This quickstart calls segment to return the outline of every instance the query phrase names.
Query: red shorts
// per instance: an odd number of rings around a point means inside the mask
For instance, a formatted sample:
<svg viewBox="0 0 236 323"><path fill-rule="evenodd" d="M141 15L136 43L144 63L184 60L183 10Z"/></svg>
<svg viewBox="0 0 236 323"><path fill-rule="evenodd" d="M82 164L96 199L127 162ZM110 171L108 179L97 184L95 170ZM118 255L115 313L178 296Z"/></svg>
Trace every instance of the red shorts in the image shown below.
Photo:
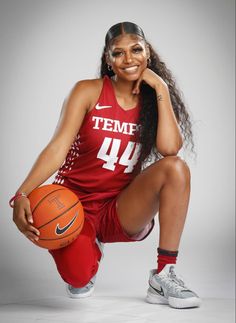
<svg viewBox="0 0 236 323"><path fill-rule="evenodd" d="M140 241L146 238L152 230L154 225L154 220L143 229L142 232L132 236L128 235L123 229L120 223L116 210L116 203L117 197L107 200L100 199L98 200L94 200L83 193L77 190L70 188L79 198L83 206L85 215L85 220L83 228L77 239L69 245L63 248L55 250L49 250L55 261L58 270L63 280L69 284L77 288L85 286L96 273L98 269L100 258L101 260L101 252L96 243L96 238L103 243L122 242L131 242Z"/></svg>

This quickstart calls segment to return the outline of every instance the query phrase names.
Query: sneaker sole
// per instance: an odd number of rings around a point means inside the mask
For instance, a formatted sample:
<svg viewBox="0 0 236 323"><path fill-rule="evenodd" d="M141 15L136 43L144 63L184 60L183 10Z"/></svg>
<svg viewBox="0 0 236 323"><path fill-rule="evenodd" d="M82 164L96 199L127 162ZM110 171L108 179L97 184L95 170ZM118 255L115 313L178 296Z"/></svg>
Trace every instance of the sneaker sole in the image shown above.
<svg viewBox="0 0 236 323"><path fill-rule="evenodd" d="M155 304L169 304L171 307L179 309L185 308L189 308L198 307L201 305L201 299L196 297L194 297L186 299L182 299L171 297L170 296L167 300L165 297L151 293L148 291L147 293L146 300L148 303Z"/></svg>
<svg viewBox="0 0 236 323"><path fill-rule="evenodd" d="M200 307L201 303L201 299L196 297L192 297L187 299L182 299L171 297L168 298L169 304L170 306L174 308L179 308L179 309L183 308L187 308Z"/></svg>
<svg viewBox="0 0 236 323"><path fill-rule="evenodd" d="M68 285L66 285L66 290L69 297L74 299L78 299L85 298L91 296L91 295L94 291L94 287L91 288L88 292L79 294L75 294L71 293L68 287Z"/></svg>
<svg viewBox="0 0 236 323"><path fill-rule="evenodd" d="M148 291L147 293L146 300L148 303L153 304L169 304L167 299L164 297L160 295L155 294L155 295L152 293Z"/></svg>

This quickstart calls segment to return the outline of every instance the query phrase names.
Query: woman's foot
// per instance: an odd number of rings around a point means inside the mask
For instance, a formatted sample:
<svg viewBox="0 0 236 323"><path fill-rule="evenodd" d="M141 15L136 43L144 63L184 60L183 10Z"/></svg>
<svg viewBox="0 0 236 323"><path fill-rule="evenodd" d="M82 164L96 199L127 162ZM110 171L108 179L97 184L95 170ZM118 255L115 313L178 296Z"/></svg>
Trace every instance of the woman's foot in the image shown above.
<svg viewBox="0 0 236 323"><path fill-rule="evenodd" d="M77 299L84 298L91 296L91 295L94 291L94 285L96 278L96 274L89 282L87 285L81 288L76 288L71 285L67 284L66 286L66 290L69 296L69 297Z"/></svg>
<svg viewBox="0 0 236 323"><path fill-rule="evenodd" d="M186 287L184 282L176 275L175 270L175 265L169 264L164 267L162 271L158 275L156 269L150 271L149 283L149 287L147 293L146 301L153 304L168 304L174 308L186 308L199 307L201 303L201 300L198 295Z"/></svg>

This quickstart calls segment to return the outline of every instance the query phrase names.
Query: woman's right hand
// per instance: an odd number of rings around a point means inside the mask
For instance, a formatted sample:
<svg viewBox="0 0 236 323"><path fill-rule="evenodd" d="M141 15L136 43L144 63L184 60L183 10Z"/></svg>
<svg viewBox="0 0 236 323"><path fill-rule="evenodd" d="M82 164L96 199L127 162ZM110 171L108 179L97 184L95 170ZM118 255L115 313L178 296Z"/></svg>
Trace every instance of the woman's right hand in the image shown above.
<svg viewBox="0 0 236 323"><path fill-rule="evenodd" d="M20 197L20 198L14 201L13 220L20 232L22 232L29 240L33 242L37 242L39 238L39 234L40 234L39 230L32 225L33 221L32 212L31 213L30 203L29 199L26 197Z"/></svg>

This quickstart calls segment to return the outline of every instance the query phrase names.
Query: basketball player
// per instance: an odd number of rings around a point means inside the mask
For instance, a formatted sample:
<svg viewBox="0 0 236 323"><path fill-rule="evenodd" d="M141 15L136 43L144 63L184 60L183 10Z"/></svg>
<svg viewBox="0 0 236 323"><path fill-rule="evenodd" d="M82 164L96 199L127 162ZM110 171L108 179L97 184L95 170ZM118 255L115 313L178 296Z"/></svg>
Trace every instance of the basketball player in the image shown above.
<svg viewBox="0 0 236 323"><path fill-rule="evenodd" d="M92 294L104 243L141 241L149 235L154 225L154 218L158 213L160 229L157 263L157 268L151 270L146 300L151 303L165 303L175 308L188 308L200 306L200 298L176 275L176 263L180 241L187 213L190 194L190 171L186 162L177 156L184 143L183 138L193 144L190 118L173 80L171 73L147 40L141 28L130 21L113 25L106 34L104 50L102 55L100 78L96 79L77 81L64 103L59 121L55 133L46 148L42 151L26 179L17 191L14 201L14 221L20 231L32 241L37 241L39 233L33 224L29 201L27 195L57 171L54 183L66 186L77 194L84 208L85 214L85 223L82 231L76 240L66 247L56 250L49 250L55 261L59 273L66 283L69 295L74 298L86 297Z"/></svg>

